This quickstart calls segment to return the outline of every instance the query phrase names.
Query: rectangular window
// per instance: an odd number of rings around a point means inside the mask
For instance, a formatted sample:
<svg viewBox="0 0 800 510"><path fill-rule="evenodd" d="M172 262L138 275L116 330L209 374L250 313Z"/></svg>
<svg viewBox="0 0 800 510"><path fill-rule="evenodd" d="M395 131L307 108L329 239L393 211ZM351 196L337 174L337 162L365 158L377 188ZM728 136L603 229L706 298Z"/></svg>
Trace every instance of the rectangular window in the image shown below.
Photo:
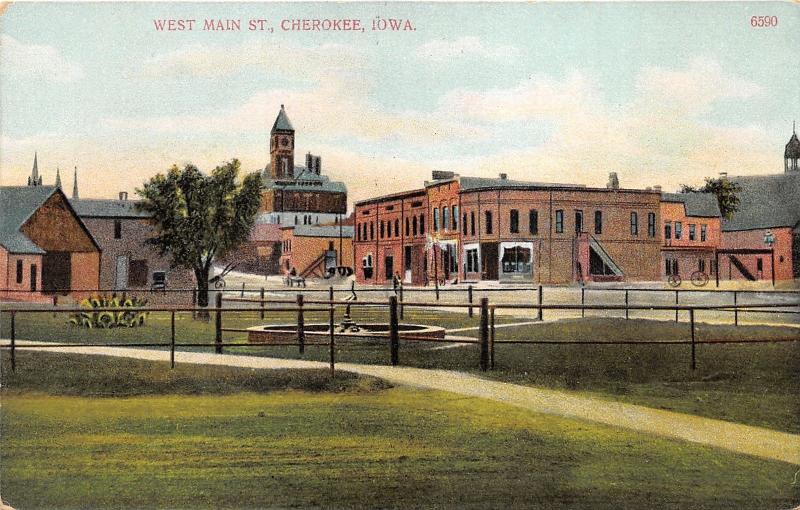
<svg viewBox="0 0 800 510"><path fill-rule="evenodd" d="M696 238L696 228L695 224L689 224L688 227L689 240L693 242Z"/></svg>
<svg viewBox="0 0 800 510"><path fill-rule="evenodd" d="M700 233L700 240L704 242L707 240L707 225L705 224L701 224Z"/></svg>
<svg viewBox="0 0 800 510"><path fill-rule="evenodd" d="M519 211L515 209L510 210L510 216L509 227L511 233L519 233Z"/></svg>
<svg viewBox="0 0 800 510"><path fill-rule="evenodd" d="M467 235L467 216L466 211L464 214L463 212L462 225L462 233L463 235Z"/></svg>
<svg viewBox="0 0 800 510"><path fill-rule="evenodd" d="M576 234L580 234L583 230L583 211L581 210L576 210L575 213L575 232Z"/></svg>
<svg viewBox="0 0 800 510"><path fill-rule="evenodd" d="M149 274L147 260L131 260L129 263L129 286L142 287L147 286L148 272Z"/></svg>
<svg viewBox="0 0 800 510"><path fill-rule="evenodd" d="M122 235L122 225L120 220L114 220L114 238L117 239L121 239Z"/></svg>
<svg viewBox="0 0 800 510"><path fill-rule="evenodd" d="M406 217L405 220L405 235L406 237L410 236L410 221L408 217Z"/></svg>
<svg viewBox="0 0 800 510"><path fill-rule="evenodd" d="M698 270L701 272L705 272L706 267L706 263L705 259L698 259Z"/></svg>
<svg viewBox="0 0 800 510"><path fill-rule="evenodd" d="M631 212L630 215L630 223L631 235L634 236L638 236L638 213L636 212Z"/></svg>
<svg viewBox="0 0 800 510"><path fill-rule="evenodd" d="M412 217L412 231L414 236L417 236L418 232L418 221L416 216Z"/></svg>
<svg viewBox="0 0 800 510"><path fill-rule="evenodd" d="M439 230L439 209L434 207L433 212L433 231L436 232Z"/></svg>
<svg viewBox="0 0 800 510"><path fill-rule="evenodd" d="M671 275L671 261L668 259L666 259L665 262L665 274L667 275Z"/></svg>
<svg viewBox="0 0 800 510"><path fill-rule="evenodd" d="M448 230L449 228L449 209L447 206L443 206L442 209L442 230Z"/></svg>
<svg viewBox="0 0 800 510"><path fill-rule="evenodd" d="M466 250L466 272L472 273L479 272L478 259L478 249L477 248L473 249Z"/></svg>
<svg viewBox="0 0 800 510"><path fill-rule="evenodd" d="M555 210L555 229L556 233L564 233L564 210Z"/></svg>
<svg viewBox="0 0 800 510"><path fill-rule="evenodd" d="M763 271L763 259L761 258L757 258L757 263L756 267L757 271Z"/></svg>
<svg viewBox="0 0 800 510"><path fill-rule="evenodd" d="M459 213L458 206L452 206L452 230L457 232L458 230L458 225Z"/></svg>
<svg viewBox="0 0 800 510"><path fill-rule="evenodd" d="M538 210L529 210L529 233L532 235L538 235Z"/></svg>
<svg viewBox="0 0 800 510"><path fill-rule="evenodd" d="M485 230L486 234L492 234L493 232L493 218L492 211L486 211L485 214Z"/></svg>
<svg viewBox="0 0 800 510"><path fill-rule="evenodd" d="M652 213L648 213L648 236L651 237L655 237L656 235L656 217L655 213L650 212Z"/></svg>
<svg viewBox="0 0 800 510"><path fill-rule="evenodd" d="M425 215L423 214L421 215L420 216L420 235L425 235Z"/></svg>
<svg viewBox="0 0 800 510"><path fill-rule="evenodd" d="M682 235L682 223L680 222L675 222L675 232L674 232L676 240L680 240Z"/></svg>
<svg viewBox="0 0 800 510"><path fill-rule="evenodd" d="M24 267L23 260L17 260L16 265L16 283L20 285L23 281L24 274Z"/></svg>
<svg viewBox="0 0 800 510"><path fill-rule="evenodd" d="M370 239L373 240L374 240L374 222L371 221L369 225L370 231Z"/></svg>
<svg viewBox="0 0 800 510"><path fill-rule="evenodd" d="M664 228L664 238L668 240L672 238L672 228L671 223L665 223Z"/></svg>
<svg viewBox="0 0 800 510"><path fill-rule="evenodd" d="M603 224L602 211L595 211L594 223L594 230L595 234L602 234Z"/></svg>
<svg viewBox="0 0 800 510"><path fill-rule="evenodd" d="M400 237L400 223L399 219L395 219L394 226L395 226L394 231L395 238L396 237Z"/></svg>
<svg viewBox="0 0 800 510"><path fill-rule="evenodd" d="M475 224L476 226L475 217L475 212L471 210L470 217L470 234L473 236L477 235L476 234L476 229Z"/></svg>

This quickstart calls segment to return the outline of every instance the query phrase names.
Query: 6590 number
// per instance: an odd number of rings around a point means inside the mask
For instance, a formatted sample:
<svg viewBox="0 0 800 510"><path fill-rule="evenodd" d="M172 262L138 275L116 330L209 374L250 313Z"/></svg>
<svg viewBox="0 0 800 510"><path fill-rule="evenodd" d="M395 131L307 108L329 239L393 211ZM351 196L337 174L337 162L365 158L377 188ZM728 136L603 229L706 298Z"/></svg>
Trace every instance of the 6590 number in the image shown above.
<svg viewBox="0 0 800 510"><path fill-rule="evenodd" d="M774 27L778 25L778 16L752 16L750 19L750 23L751 27L761 28Z"/></svg>

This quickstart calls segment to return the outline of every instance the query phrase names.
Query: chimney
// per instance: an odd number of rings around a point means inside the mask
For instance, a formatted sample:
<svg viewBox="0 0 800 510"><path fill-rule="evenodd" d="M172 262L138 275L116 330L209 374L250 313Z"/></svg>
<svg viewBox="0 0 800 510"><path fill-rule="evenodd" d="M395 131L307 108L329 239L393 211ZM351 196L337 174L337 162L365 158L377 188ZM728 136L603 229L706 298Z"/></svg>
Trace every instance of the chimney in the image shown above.
<svg viewBox="0 0 800 510"><path fill-rule="evenodd" d="M503 180L507 180L507 173L500 173L499 176L500 179Z"/></svg>
<svg viewBox="0 0 800 510"><path fill-rule="evenodd" d="M126 201L128 198L128 192L126 191L123 191L119 192L119 200L122 201Z"/></svg>
<svg viewBox="0 0 800 510"><path fill-rule="evenodd" d="M653 187L654 191L661 193L662 191L662 186L660 185L656 185L654 186Z"/></svg>
<svg viewBox="0 0 800 510"><path fill-rule="evenodd" d="M727 172L723 171L724 172L720 172L719 175L721 180L726 180L728 179L728 175Z"/></svg>
<svg viewBox="0 0 800 510"><path fill-rule="evenodd" d="M312 155L309 151L306 155L306 167L308 171L313 171L313 159Z"/></svg>
<svg viewBox="0 0 800 510"><path fill-rule="evenodd" d="M314 161L315 173L318 175L322 174L321 173L321 156L316 156L315 158L314 156Z"/></svg>
<svg viewBox="0 0 800 510"><path fill-rule="evenodd" d="M441 180L452 179L455 175L455 173L451 171L447 171L433 170L432 173L432 180Z"/></svg>
<svg viewBox="0 0 800 510"><path fill-rule="evenodd" d="M619 180L617 172L610 172L609 175L609 179L607 184L607 188L609 189L616 190L620 188Z"/></svg>

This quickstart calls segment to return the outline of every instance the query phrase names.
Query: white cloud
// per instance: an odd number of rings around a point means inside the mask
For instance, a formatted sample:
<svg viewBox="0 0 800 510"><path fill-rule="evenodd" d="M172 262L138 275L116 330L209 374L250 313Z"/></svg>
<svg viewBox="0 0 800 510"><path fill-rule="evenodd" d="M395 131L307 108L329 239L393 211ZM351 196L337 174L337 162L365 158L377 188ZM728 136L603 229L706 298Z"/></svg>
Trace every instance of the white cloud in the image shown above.
<svg viewBox="0 0 800 510"><path fill-rule="evenodd" d="M510 45L489 45L483 42L480 38L472 36L465 36L451 41L441 40L430 41L417 48L417 56L438 62L442 62L459 58L477 58L500 61L507 61L518 57L520 53L518 48Z"/></svg>
<svg viewBox="0 0 800 510"><path fill-rule="evenodd" d="M25 44L6 34L1 34L0 39L0 54L2 54L3 73L26 75L58 82L69 82L81 79L84 75L83 68L78 64L71 62L63 55L59 49L48 45Z"/></svg>
<svg viewBox="0 0 800 510"><path fill-rule="evenodd" d="M213 78L226 77L251 67L262 68L271 72L294 78L301 78L314 81L329 73L345 73L362 69L367 63L362 50L350 45L328 43L312 47L303 47L291 44L274 43L263 40L252 40L230 47L197 44L182 47L172 51L154 56L143 62L137 74L153 78L176 78L189 76L208 77Z"/></svg>

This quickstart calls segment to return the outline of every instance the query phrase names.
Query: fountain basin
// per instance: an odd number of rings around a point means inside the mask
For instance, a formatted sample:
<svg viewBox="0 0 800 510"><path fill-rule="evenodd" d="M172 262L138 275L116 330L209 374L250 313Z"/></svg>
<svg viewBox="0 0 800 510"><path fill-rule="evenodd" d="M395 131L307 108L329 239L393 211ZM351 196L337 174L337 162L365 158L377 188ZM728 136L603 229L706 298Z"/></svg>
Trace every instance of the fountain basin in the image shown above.
<svg viewBox="0 0 800 510"><path fill-rule="evenodd" d="M297 326L293 324L281 324L277 325L264 325L247 328L248 334L248 343L289 343L297 341ZM359 331L339 331L339 325L334 326L334 339L348 339L384 342L389 340L390 333L388 323L358 323ZM443 339L445 335L445 329L437 326L401 323L398 327L400 339L415 340L432 340ZM311 323L303 325L306 338L310 341L324 341L330 337L329 323Z"/></svg>

